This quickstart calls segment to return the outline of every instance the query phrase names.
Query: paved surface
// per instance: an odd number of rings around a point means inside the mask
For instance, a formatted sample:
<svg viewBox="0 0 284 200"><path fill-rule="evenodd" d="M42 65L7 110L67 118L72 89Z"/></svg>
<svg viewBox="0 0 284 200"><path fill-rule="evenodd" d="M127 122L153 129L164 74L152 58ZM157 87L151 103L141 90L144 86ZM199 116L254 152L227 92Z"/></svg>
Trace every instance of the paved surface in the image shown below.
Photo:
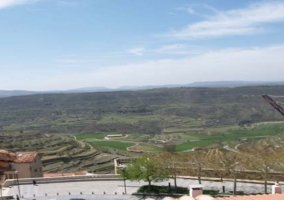
<svg viewBox="0 0 284 200"><path fill-rule="evenodd" d="M136 192L139 187L143 185L147 185L147 182L134 182L126 181L126 190L128 195L124 195L124 180L99 180L97 181L68 182L60 183L53 183L33 185L32 184L26 185L15 186L7 187L3 188L2 195L5 196L15 196L20 193L22 198L26 199L55 200L53 199L64 200L74 198L95 199L102 200L104 199L109 200L109 199L118 200L131 199L136 200L140 198L130 195ZM202 185L204 186L204 189L213 189L222 191L224 185L226 192L233 190L233 182L228 181L220 182L206 181L202 181ZM264 192L264 188L263 184L243 183L237 183L237 189L249 193L259 193ZM183 187L187 187L190 185L194 185L199 184L197 180L179 178L177 181L177 185ZM152 184L159 185L163 185L167 186L170 182L171 186L175 186L172 179L164 182L154 183ZM267 187L269 192L271 191L271 185ZM281 189L284 191L284 188Z"/></svg>

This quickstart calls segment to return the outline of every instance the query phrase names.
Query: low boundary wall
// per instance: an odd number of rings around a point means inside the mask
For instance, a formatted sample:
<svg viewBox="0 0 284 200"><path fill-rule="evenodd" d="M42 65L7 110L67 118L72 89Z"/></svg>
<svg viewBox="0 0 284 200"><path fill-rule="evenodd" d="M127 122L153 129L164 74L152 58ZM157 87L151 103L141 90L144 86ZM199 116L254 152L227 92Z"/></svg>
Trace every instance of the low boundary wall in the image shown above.
<svg viewBox="0 0 284 200"><path fill-rule="evenodd" d="M19 180L19 185L28 184L33 184L33 180L34 182L35 180L36 184L45 183L67 182L71 182L88 181L109 180L118 180L122 179L119 175L111 174L100 174L96 175L92 175L76 176L56 177L50 177L42 178L44 177L37 178L33 178L15 179L7 179L3 184L2 183L3 187L7 187L15 185L17 185Z"/></svg>

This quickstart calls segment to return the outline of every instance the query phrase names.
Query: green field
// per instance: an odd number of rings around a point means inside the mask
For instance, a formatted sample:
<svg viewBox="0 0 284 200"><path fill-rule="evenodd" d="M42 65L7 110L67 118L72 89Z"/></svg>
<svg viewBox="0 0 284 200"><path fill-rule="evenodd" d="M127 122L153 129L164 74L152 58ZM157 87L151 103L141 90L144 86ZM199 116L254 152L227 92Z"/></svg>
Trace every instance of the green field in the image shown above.
<svg viewBox="0 0 284 200"><path fill-rule="evenodd" d="M107 141L98 141L105 139L103 138L109 134L119 134L115 133L85 134L80 134L76 135L77 139L86 141L96 145L98 147L105 147L122 150L126 151L126 148L134 145L134 142L139 143L139 146L135 146L135 148L133 149L149 151L158 152L163 150L161 143L159 148L156 143L150 143L149 139L156 141L163 140L168 142L177 144L175 150L176 151L185 151L190 150L195 147L200 147L217 146L221 147L225 145L231 144L235 145L241 142L242 139L251 140L257 140L284 133L284 124L278 123L280 124L261 124L251 125L253 126L248 128L242 127L236 127L235 126L224 128L208 129L207 131L203 131L203 133L197 132L190 133L162 134L152 136L143 134L128 134L127 137L114 137Z"/></svg>
<svg viewBox="0 0 284 200"><path fill-rule="evenodd" d="M163 148L157 146L151 145L137 145L133 147L132 146L131 150L140 150L154 152L159 152L163 151Z"/></svg>
<svg viewBox="0 0 284 200"><path fill-rule="evenodd" d="M96 139L105 139L103 138L109 134L103 133L99 133L97 134L80 134L76 135L76 138L79 140Z"/></svg>
<svg viewBox="0 0 284 200"><path fill-rule="evenodd" d="M132 146L136 143L123 142L113 141L96 141L91 143L96 147L96 146L101 147L107 147L115 149L124 150L126 151L127 148Z"/></svg>

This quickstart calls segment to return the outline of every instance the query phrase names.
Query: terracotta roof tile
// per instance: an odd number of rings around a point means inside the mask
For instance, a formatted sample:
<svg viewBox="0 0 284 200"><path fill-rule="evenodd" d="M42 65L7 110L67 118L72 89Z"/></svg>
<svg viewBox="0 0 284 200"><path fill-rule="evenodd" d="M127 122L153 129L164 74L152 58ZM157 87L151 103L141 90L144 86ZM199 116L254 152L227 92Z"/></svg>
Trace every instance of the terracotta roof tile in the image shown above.
<svg viewBox="0 0 284 200"><path fill-rule="evenodd" d="M15 160L13 161L16 163L28 163L33 162L33 161L38 154L37 152L17 152L16 154L17 156Z"/></svg>
<svg viewBox="0 0 284 200"><path fill-rule="evenodd" d="M0 150L0 161L12 162L21 163L32 162L38 154L37 152L9 152L5 150Z"/></svg>
<svg viewBox="0 0 284 200"><path fill-rule="evenodd" d="M284 194L264 194L262 195L250 195L238 196L222 197L218 197L214 199L216 200L284 200Z"/></svg>
<svg viewBox="0 0 284 200"><path fill-rule="evenodd" d="M0 160L5 161L12 161L16 158L16 154L12 152L9 152L5 150L0 150Z"/></svg>

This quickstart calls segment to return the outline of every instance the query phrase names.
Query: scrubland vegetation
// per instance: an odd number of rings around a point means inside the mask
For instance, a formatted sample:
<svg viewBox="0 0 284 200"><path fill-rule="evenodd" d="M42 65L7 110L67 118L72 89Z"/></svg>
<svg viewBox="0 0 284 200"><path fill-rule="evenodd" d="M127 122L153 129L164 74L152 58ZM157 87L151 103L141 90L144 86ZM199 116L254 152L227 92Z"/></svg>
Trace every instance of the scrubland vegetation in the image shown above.
<svg viewBox="0 0 284 200"><path fill-rule="evenodd" d="M264 93L280 95L281 87L275 86L265 86L261 87L215 88L190 88L158 89L141 91L92 93L78 94L45 94L4 98L0 98L0 148L12 151L38 151L42 156L45 172L72 171L78 171L85 170L96 173L110 173L114 172L113 159L118 158L138 157L143 153L149 155L158 155L168 152L172 154L190 156L197 152L205 152L207 161L211 159L209 155L231 153L238 156L239 152L253 156L253 149L261 150L269 147L269 152L275 152L283 149L283 138L284 128L283 117L262 99L261 95ZM197 175L196 171L185 170L181 172L190 175ZM210 165L205 168L216 169ZM107 137L114 134L116 137ZM252 170L247 165L247 170ZM255 174L255 178L261 177ZM248 175L251 179L254 176Z"/></svg>

